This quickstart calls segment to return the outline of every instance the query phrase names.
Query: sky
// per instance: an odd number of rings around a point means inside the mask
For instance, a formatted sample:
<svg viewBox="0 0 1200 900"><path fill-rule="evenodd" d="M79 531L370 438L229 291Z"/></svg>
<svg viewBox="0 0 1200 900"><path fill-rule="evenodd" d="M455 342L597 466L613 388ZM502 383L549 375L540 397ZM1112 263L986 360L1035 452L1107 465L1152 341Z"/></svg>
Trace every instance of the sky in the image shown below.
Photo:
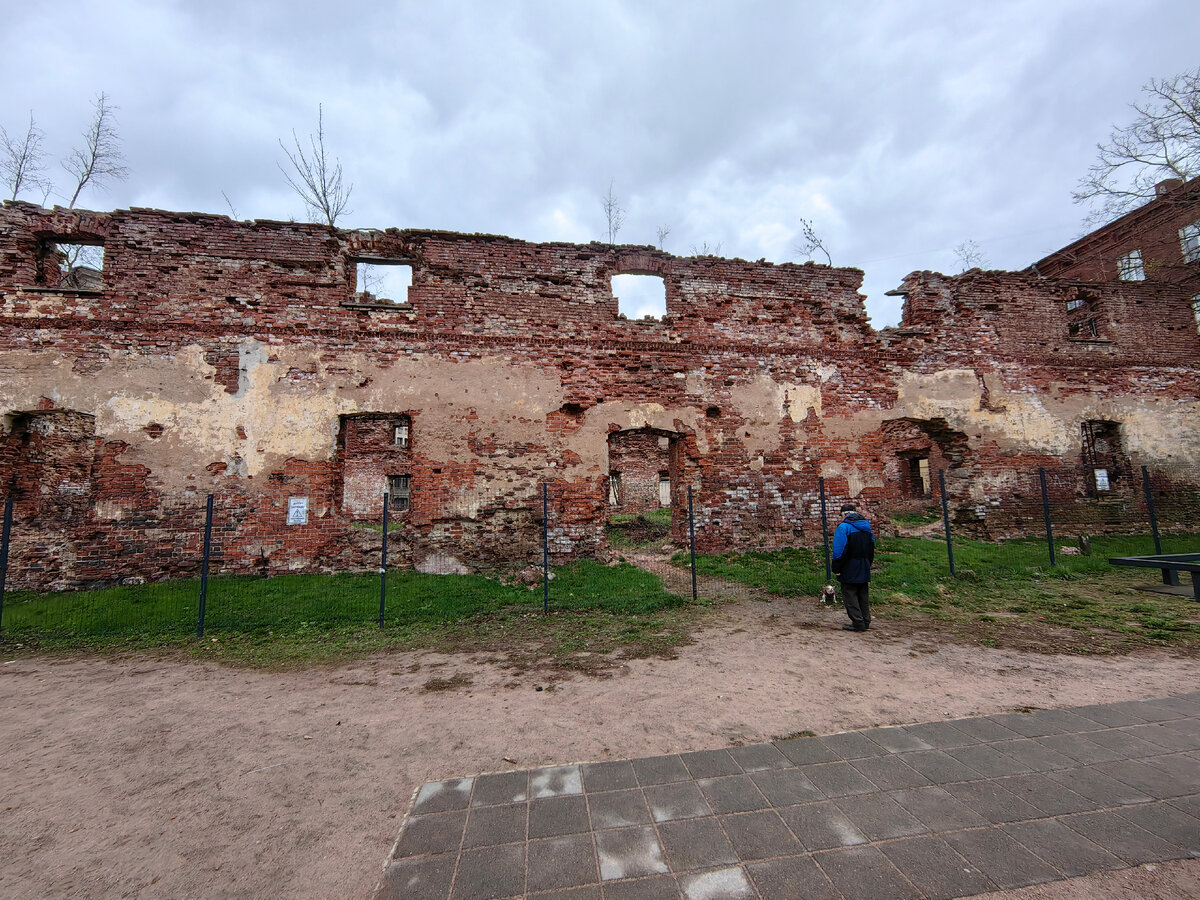
<svg viewBox="0 0 1200 900"><path fill-rule="evenodd" d="M0 125L18 135L35 116L57 185L47 204L67 202L69 180L57 163L77 145L101 90L115 106L129 178L83 194L77 206L101 210L138 207L231 214L243 219L305 219L305 207L283 178L281 140L314 132L321 104L327 143L354 189L339 227L439 229L509 235L523 240L587 242L608 237L602 198L611 191L625 213L618 243L657 244L681 256L708 249L728 257L802 263L802 220L810 221L835 265L863 268L866 308L876 328L899 321L901 298L885 296L912 270L961 271L955 247L974 240L990 268L1020 269L1080 236L1085 210L1070 195L1114 124L1127 122L1144 83L1200 64L1200 4L1192 0L1041 0L849 2L565 2L561 0L454 2L54 2L0 1L5 37L0 63Z"/></svg>

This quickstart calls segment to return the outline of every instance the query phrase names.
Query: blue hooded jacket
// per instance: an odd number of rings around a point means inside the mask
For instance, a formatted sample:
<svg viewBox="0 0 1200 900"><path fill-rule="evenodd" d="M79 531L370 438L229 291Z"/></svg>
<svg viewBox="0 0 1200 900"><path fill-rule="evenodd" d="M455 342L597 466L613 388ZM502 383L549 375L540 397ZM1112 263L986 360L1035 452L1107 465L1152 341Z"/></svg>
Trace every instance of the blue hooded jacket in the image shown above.
<svg viewBox="0 0 1200 900"><path fill-rule="evenodd" d="M869 583L875 548L875 540L869 521L857 512L850 512L838 526L834 535L832 549L833 568L838 574L840 582L854 584Z"/></svg>

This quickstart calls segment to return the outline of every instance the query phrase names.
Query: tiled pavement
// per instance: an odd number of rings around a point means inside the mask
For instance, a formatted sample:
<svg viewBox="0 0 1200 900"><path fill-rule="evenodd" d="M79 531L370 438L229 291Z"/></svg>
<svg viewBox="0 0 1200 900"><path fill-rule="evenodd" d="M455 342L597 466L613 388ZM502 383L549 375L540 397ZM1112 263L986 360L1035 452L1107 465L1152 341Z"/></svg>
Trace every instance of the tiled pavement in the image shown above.
<svg viewBox="0 0 1200 900"><path fill-rule="evenodd" d="M1200 856L1200 692L1148 701L990 716L625 761L561 766L425 784L416 795L376 897L470 900L517 897L598 900L658 898L937 898L966 896L1162 860Z"/></svg>

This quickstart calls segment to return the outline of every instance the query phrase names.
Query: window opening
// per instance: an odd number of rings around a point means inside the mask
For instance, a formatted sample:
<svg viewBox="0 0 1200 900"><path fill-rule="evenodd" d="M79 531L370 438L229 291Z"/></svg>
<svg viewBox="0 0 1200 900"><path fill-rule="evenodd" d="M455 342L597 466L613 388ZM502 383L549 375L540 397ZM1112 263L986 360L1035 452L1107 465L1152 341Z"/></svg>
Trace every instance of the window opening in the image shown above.
<svg viewBox="0 0 1200 900"><path fill-rule="evenodd" d="M669 472L659 472L659 503L660 507L669 507L671 504L671 482Z"/></svg>
<svg viewBox="0 0 1200 900"><path fill-rule="evenodd" d="M1192 262L1200 260L1200 220L1180 229L1179 234L1182 253L1186 262Z"/></svg>
<svg viewBox="0 0 1200 900"><path fill-rule="evenodd" d="M621 495L621 474L618 472L611 472L609 479L609 506L619 506Z"/></svg>
<svg viewBox="0 0 1200 900"><path fill-rule="evenodd" d="M99 291L103 289L104 247L99 244L57 242L49 245L44 263L43 280L48 286L59 287L66 290Z"/></svg>
<svg viewBox="0 0 1200 900"><path fill-rule="evenodd" d="M1095 319L1087 319L1082 321L1068 324L1070 338L1085 340L1099 337L1098 328Z"/></svg>
<svg viewBox="0 0 1200 900"><path fill-rule="evenodd" d="M1081 423L1081 440L1083 461L1091 476L1089 487L1094 494L1112 489L1112 482L1120 479L1127 473L1128 467L1121 440L1119 423L1101 420L1089 420Z"/></svg>
<svg viewBox="0 0 1200 900"><path fill-rule="evenodd" d="M1145 270L1141 249L1135 249L1122 256L1117 260L1118 278L1125 281L1140 281L1145 280Z"/></svg>
<svg viewBox="0 0 1200 900"><path fill-rule="evenodd" d="M392 510L402 511L409 509L410 499L410 475L388 475L387 484L389 496L389 505Z"/></svg>
<svg viewBox="0 0 1200 900"><path fill-rule="evenodd" d="M908 460L911 490L918 496L928 498L931 494L931 486L929 460L927 457L913 457Z"/></svg>
<svg viewBox="0 0 1200 900"><path fill-rule="evenodd" d="M409 446L410 426L410 420L406 417L402 417L399 423L394 426L394 445L399 448L406 448Z"/></svg>
<svg viewBox="0 0 1200 900"><path fill-rule="evenodd" d="M663 277L654 275L621 274L612 276L611 289L618 302L618 313L629 319L661 319L666 313L665 283Z"/></svg>
<svg viewBox="0 0 1200 900"><path fill-rule="evenodd" d="M1078 298L1074 298L1066 301L1066 310L1069 312L1083 307L1086 303L1085 299Z"/></svg>
<svg viewBox="0 0 1200 900"><path fill-rule="evenodd" d="M374 260L372 261L357 261L355 265L355 297L358 302L403 304L408 302L408 291L412 284L412 266L404 263Z"/></svg>
<svg viewBox="0 0 1200 900"><path fill-rule="evenodd" d="M1191 303L1195 320L1197 325L1198 332L1200 332L1200 294L1193 296Z"/></svg>

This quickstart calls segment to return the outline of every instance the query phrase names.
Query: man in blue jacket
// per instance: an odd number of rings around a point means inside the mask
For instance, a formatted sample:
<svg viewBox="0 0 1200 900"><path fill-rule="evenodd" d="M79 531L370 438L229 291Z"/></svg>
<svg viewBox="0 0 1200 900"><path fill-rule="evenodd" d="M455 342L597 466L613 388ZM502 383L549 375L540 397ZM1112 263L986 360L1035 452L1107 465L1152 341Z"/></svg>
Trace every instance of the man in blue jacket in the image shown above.
<svg viewBox="0 0 1200 900"><path fill-rule="evenodd" d="M841 583L844 604L851 623L843 626L844 630L860 632L868 629L871 621L869 595L870 572L875 550L875 540L869 521L857 512L854 503L845 503L841 507L844 518L835 531L832 548L832 568Z"/></svg>

